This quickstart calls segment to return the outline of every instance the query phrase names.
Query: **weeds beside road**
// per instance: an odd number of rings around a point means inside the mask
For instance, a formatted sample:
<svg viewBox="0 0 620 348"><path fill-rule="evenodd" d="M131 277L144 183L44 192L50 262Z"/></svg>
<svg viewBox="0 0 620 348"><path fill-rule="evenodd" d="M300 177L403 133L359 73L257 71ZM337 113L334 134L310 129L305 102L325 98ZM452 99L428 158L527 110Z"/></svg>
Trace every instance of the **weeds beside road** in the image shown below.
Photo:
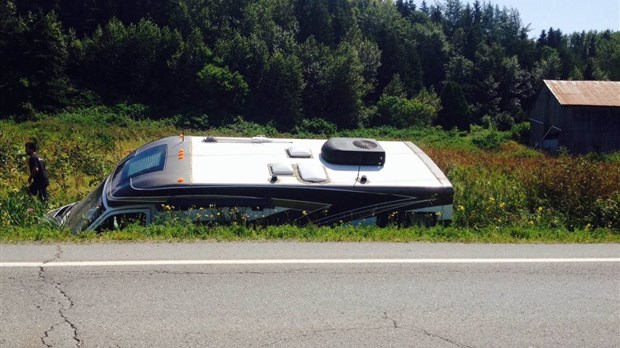
<svg viewBox="0 0 620 348"><path fill-rule="evenodd" d="M620 234L604 229L584 229L569 231L564 228L547 229L539 228L507 227L488 227L481 229L476 229L457 227L410 227L406 228L390 227L358 227L346 226L324 227L308 226L304 227L288 226L272 226L257 228L242 226L222 226L210 227L191 224L178 223L167 225L133 226L120 231L112 231L99 234L89 232L73 235L67 230L46 226L14 227L4 228L0 234L0 243L38 242L43 243L67 242L72 243L120 242L197 241L254 241L283 240L317 242L450 242L473 243L620 243Z"/></svg>

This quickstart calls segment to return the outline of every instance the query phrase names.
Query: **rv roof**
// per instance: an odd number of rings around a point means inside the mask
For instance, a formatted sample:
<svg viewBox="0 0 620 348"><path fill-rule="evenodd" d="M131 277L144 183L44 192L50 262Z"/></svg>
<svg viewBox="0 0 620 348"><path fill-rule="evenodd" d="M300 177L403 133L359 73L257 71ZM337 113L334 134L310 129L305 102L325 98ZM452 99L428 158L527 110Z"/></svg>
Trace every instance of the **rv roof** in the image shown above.
<svg viewBox="0 0 620 348"><path fill-rule="evenodd" d="M370 185L441 186L434 174L405 142L389 141L379 142L385 150L387 159L384 166L362 166L352 165L336 165L326 162L320 155L325 140L291 139L258 139L249 143L247 138L218 138L224 141L204 142L202 137L191 137L191 182L195 184L266 184L271 176L270 165L274 164L285 165L295 169L301 164L312 164L324 167L327 179L322 185L354 185L357 178L366 175ZM278 176L278 184L289 184L294 185L315 183L305 183L296 175ZM291 153L304 153L310 156L291 156Z"/></svg>
<svg viewBox="0 0 620 348"><path fill-rule="evenodd" d="M423 152L410 142L394 141L381 141L377 143L385 150L385 165L345 165L329 163L321 155L321 149L327 140L247 138L210 138L194 137L170 137L153 142L140 148L120 166L131 167L131 171L118 169L110 189L113 196L119 197L128 194L129 186L134 193L156 190L166 191L173 188L215 186L265 186L269 185L300 186L304 185L334 187L364 185L364 187L417 187L428 188L451 187L450 183L436 166Z"/></svg>

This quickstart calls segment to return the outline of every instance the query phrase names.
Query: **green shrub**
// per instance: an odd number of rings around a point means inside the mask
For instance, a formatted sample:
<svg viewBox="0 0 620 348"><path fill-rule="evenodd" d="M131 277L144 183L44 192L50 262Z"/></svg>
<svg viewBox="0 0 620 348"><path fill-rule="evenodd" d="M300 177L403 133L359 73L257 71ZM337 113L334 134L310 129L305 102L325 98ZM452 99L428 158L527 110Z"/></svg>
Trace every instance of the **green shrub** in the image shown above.
<svg viewBox="0 0 620 348"><path fill-rule="evenodd" d="M492 122L494 127L499 130L502 131L508 131L512 129L515 125L514 117L511 114L507 112L500 112L492 117Z"/></svg>
<svg viewBox="0 0 620 348"><path fill-rule="evenodd" d="M207 130L209 127L209 120L208 115L204 114L198 114L189 113L181 115L176 115L173 117L174 121L174 125L178 128L184 129L203 130Z"/></svg>
<svg viewBox="0 0 620 348"><path fill-rule="evenodd" d="M620 192L618 192L610 198L604 199L599 198L594 202L592 211L589 214L590 226L606 228L611 230L620 235Z"/></svg>
<svg viewBox="0 0 620 348"><path fill-rule="evenodd" d="M304 119L299 122L294 129L294 133L295 133L302 137L306 137L316 135L321 135L327 137L335 135L337 131L337 126L333 123L320 118L315 118L311 119Z"/></svg>
<svg viewBox="0 0 620 348"><path fill-rule="evenodd" d="M529 122L522 122L524 123L519 123L512 126L510 130L510 138L515 141L522 144L528 144L529 142L530 130L531 126Z"/></svg>
<svg viewBox="0 0 620 348"><path fill-rule="evenodd" d="M130 119L137 120L142 120L146 118L152 114L148 106L141 104L133 103L135 104L120 103L115 105L115 106L111 108L112 113L129 117Z"/></svg>
<svg viewBox="0 0 620 348"><path fill-rule="evenodd" d="M227 134L238 136L246 136L251 137L260 135L271 136L277 136L279 133L275 127L269 124L263 125L254 122L246 121L242 116L236 116L231 123L218 129L218 131Z"/></svg>
<svg viewBox="0 0 620 348"><path fill-rule="evenodd" d="M382 124L389 124L398 127L418 127L431 125L437 114L437 110L431 105L427 104L415 99L411 99L395 96L382 96L377 104L377 111Z"/></svg>
<svg viewBox="0 0 620 348"><path fill-rule="evenodd" d="M477 148L489 150L492 149L498 149L502 144L506 142L506 136L502 133L496 130L492 129L487 129L485 130L481 130L474 134L471 141Z"/></svg>

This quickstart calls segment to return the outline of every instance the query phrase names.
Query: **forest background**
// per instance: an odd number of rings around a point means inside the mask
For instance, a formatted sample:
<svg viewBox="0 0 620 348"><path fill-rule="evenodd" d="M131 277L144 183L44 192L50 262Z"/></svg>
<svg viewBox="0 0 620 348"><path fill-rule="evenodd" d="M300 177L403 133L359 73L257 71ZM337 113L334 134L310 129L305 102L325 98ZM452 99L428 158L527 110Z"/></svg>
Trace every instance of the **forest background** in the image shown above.
<svg viewBox="0 0 620 348"><path fill-rule="evenodd" d="M534 40L515 9L500 8L489 2L436 1L316 0L204 0L136 1L107 0L70 1L0 0L0 229L0 241L67 238L69 232L40 227L46 210L80 199L112 171L122 157L148 141L177 133L246 136L254 135L308 137L350 136L410 140L421 146L448 176L455 188L453 224L448 228L403 230L301 229L271 227L260 232L242 229L214 230L193 225L150 227L119 239L145 236L217 238L289 238L324 240L591 241L620 241L620 154L576 156L551 156L528 148L528 113L545 79L620 80L620 31L569 33L550 28ZM52 199L47 205L36 202L24 191L26 172L23 144L29 140L37 141L50 169Z"/></svg>
<svg viewBox="0 0 620 348"><path fill-rule="evenodd" d="M139 117L156 119L176 117L180 124L203 128L230 123L239 117L251 121L270 124L282 132L316 118L334 124L341 129L387 125L399 127L434 125L467 130L470 124L493 125L503 131L524 120L545 79L620 80L620 31L567 33L551 28L542 31L537 39L530 39L529 27L524 27L517 9L498 8L492 2L445 0L430 4L425 1L331 0L134 0L77 1L65 0L1 0L0 11L0 118L34 119L37 112L54 113L67 108L98 105L143 104Z"/></svg>

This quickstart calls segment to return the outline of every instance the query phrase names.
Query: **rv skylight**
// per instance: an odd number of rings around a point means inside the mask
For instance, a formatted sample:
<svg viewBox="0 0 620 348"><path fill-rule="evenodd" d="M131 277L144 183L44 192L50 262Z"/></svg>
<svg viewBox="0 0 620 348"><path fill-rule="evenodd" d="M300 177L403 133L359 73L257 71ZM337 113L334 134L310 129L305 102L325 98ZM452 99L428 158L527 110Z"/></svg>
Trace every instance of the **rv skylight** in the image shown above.
<svg viewBox="0 0 620 348"><path fill-rule="evenodd" d="M293 170L291 166L287 164L275 163L277 164L271 164L269 165L270 169L272 175L293 175Z"/></svg>
<svg viewBox="0 0 620 348"><path fill-rule="evenodd" d="M316 163L308 162L304 162L297 165L297 166L301 179L307 182L317 183L324 182L328 179L325 171L322 165Z"/></svg>
<svg viewBox="0 0 620 348"><path fill-rule="evenodd" d="M167 149L167 145L163 144L162 145L156 146L145 151L138 153L125 164L123 170L122 177L126 179L135 177L146 173L163 170Z"/></svg>
<svg viewBox="0 0 620 348"><path fill-rule="evenodd" d="M295 147L289 147L287 150L289 157L294 158L309 158L313 155L312 154L311 150L306 148L294 146Z"/></svg>

